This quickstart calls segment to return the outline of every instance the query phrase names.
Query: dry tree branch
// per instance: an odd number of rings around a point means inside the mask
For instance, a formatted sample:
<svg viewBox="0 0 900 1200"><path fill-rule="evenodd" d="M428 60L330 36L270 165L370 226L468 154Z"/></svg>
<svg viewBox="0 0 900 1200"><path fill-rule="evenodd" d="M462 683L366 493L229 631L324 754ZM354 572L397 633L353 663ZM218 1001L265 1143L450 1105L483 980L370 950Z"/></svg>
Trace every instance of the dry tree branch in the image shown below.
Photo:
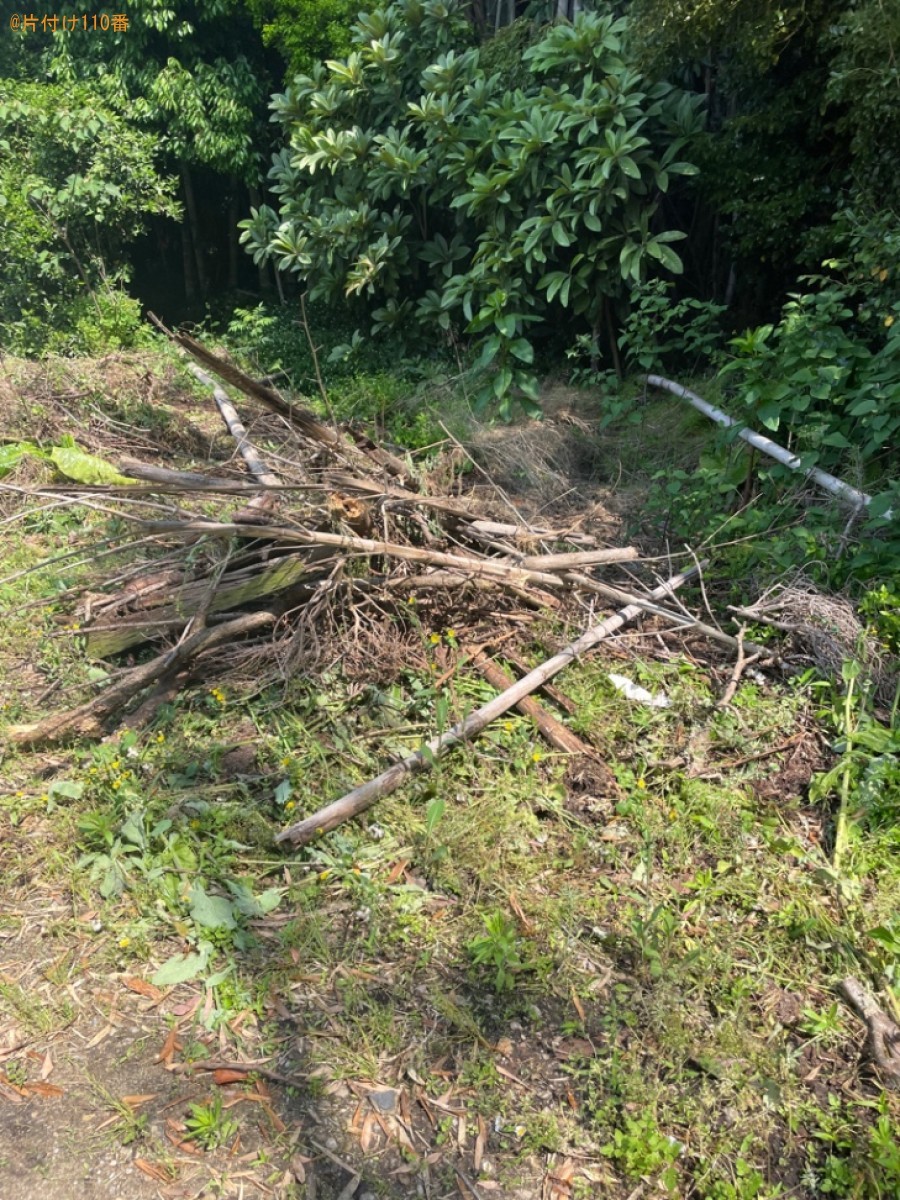
<svg viewBox="0 0 900 1200"><path fill-rule="evenodd" d="M71 736L98 736L102 731L102 722L114 712L118 711L142 690L169 673L179 669L202 653L223 642L229 641L274 623L275 615L269 612L258 612L241 616L233 621L194 633L173 648L161 654L149 662L136 667L93 699L72 710L52 714L36 723L8 727L7 734L12 742L27 745L60 741Z"/></svg>

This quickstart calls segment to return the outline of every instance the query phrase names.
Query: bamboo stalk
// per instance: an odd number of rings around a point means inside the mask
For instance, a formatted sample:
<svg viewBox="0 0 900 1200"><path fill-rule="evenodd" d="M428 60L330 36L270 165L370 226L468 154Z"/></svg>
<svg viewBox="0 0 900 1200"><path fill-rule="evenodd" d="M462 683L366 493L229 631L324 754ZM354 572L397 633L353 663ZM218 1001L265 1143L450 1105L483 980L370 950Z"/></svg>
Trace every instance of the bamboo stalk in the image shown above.
<svg viewBox="0 0 900 1200"><path fill-rule="evenodd" d="M633 547L620 547L550 555L528 556L518 560L517 565L525 569L534 569L547 571L568 570L574 567L603 565L638 560L638 551Z"/></svg>
<svg viewBox="0 0 900 1200"><path fill-rule="evenodd" d="M525 696L516 703L516 708L534 721L539 731L550 746L566 754L581 754L593 759L597 758L596 751L552 714L533 696ZM463 650L471 662L491 685L501 693L514 686L515 679L480 649L470 650L463 646Z"/></svg>
<svg viewBox="0 0 900 1200"><path fill-rule="evenodd" d="M650 386L667 391L680 398L685 399L695 408L717 424L726 428L738 427L738 436L748 444L792 470L803 470L801 460L795 455L769 438L747 428L739 428L739 422L692 391L672 381L658 375L648 375L646 381ZM856 508L868 507L872 497L815 466L802 472L821 488ZM893 511L889 510L883 515L890 520L893 516Z"/></svg>
<svg viewBox="0 0 900 1200"><path fill-rule="evenodd" d="M618 603L633 604L640 607L646 612L677 624L687 630L691 629L695 630L711 640L716 641L735 650L739 648L738 639L715 627L699 621L687 614L675 611L653 604L650 600L582 575L574 573L566 577L574 584ZM770 650L754 642L744 641L744 649L756 654L774 657Z"/></svg>
<svg viewBox="0 0 900 1200"><path fill-rule="evenodd" d="M411 775L429 768L452 747L476 736L489 724L600 642L641 614L641 607L630 605L592 628L567 647L449 730L433 739L413 754L390 767L386 771L305 819L282 830L276 837L277 842L289 841L302 846L318 835L330 831L375 804L380 798L393 792ZM651 599L663 599L699 573L699 567L695 566L671 578L651 592Z"/></svg>
<svg viewBox="0 0 900 1200"><path fill-rule="evenodd" d="M269 488L280 486L280 479L270 471L251 441L237 411L224 391L208 374L195 364L188 364L188 369L201 383L211 388L214 400L229 432L236 441L238 450L251 473L258 482Z"/></svg>

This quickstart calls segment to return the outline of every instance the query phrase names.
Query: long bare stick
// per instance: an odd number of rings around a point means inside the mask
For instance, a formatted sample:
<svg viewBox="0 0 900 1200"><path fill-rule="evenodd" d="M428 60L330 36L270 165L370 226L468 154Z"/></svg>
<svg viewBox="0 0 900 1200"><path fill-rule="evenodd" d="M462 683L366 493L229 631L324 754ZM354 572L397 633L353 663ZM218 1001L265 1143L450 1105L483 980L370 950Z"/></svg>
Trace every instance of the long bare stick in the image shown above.
<svg viewBox="0 0 900 1200"><path fill-rule="evenodd" d="M900 1027L883 1012L866 988L854 977L846 977L838 986L838 991L853 1009L861 1021L865 1023L868 1032L867 1047L870 1057L884 1074L884 1081L889 1087L900 1088Z"/></svg>
<svg viewBox="0 0 900 1200"><path fill-rule="evenodd" d="M738 649L738 639L715 627L699 621L689 615L653 604L650 600L577 573L570 573L565 577L575 585L619 603L637 605L648 613L670 621L683 627L685 631L693 629L710 639L736 650ZM764 647L752 642L744 641L744 648L756 654L768 656L771 652Z"/></svg>
<svg viewBox="0 0 900 1200"><path fill-rule="evenodd" d="M519 712L531 718L548 744L566 754L578 754L586 756L599 763L599 757L595 749L588 744L545 708L534 696L530 695L520 699L516 705ZM514 678L479 648L472 649L462 646L463 651L468 654L470 660L491 686L502 692L514 685ZM615 790L616 785L611 771L604 766L604 770L608 775L607 783Z"/></svg>
<svg viewBox="0 0 900 1200"><path fill-rule="evenodd" d="M663 390L688 401L692 406L717 424L726 428L739 426L739 422L689 389L661 376L649 375L647 379L648 385ZM804 473L821 488L856 508L864 508L870 504L872 497L817 467L808 468ZM745 427L740 427L737 432L739 437L748 444L792 470L804 470L800 458L767 437ZM884 516L890 520L894 512L888 511Z"/></svg>
<svg viewBox="0 0 900 1200"><path fill-rule="evenodd" d="M278 487L281 482L267 467L256 448L249 439L247 432L233 404L222 388L216 384L209 374L193 363L188 363L188 369L199 381L212 390L215 402L229 432L235 440L239 451L251 473L257 481L267 487Z"/></svg>
<svg viewBox="0 0 900 1200"><path fill-rule="evenodd" d="M642 608L630 605L591 629L563 650L445 733L437 736L413 754L395 764L376 778L362 785L311 816L284 829L275 837L278 842L289 841L302 845L317 835L331 830L370 807L382 797L396 790L408 776L426 769L455 745L475 737L489 724L600 642L640 615ZM651 599L663 599L697 574L697 567L671 578L651 592Z"/></svg>

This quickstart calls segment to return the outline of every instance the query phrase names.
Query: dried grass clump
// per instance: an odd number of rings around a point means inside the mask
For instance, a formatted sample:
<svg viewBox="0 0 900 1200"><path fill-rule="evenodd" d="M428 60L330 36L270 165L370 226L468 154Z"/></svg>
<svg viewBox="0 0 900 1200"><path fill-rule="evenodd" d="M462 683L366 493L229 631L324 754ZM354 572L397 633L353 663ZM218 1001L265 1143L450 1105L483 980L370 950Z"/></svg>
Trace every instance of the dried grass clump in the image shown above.
<svg viewBox="0 0 900 1200"><path fill-rule="evenodd" d="M840 677L842 664L852 658L860 661L874 696L880 703L890 703L898 683L897 663L885 656L875 639L868 634L851 602L841 595L825 595L808 581L798 580L788 584L778 585L768 591L751 607L742 611L789 634L788 655L817 667L824 673L836 678Z"/></svg>
<svg viewBox="0 0 900 1200"><path fill-rule="evenodd" d="M467 443L467 449L478 466L482 468L495 484L514 495L528 493L532 503L547 506L571 493L573 482L588 480L596 474L597 452L581 422L549 421L532 421L514 426L477 427Z"/></svg>

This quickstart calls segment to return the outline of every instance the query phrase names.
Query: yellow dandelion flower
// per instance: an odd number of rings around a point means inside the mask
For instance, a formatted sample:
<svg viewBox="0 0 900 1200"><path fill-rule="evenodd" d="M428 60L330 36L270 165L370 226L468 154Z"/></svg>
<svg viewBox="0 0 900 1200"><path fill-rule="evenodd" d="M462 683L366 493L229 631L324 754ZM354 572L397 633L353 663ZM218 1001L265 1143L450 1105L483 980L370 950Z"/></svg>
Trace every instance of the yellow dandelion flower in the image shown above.
<svg viewBox="0 0 900 1200"><path fill-rule="evenodd" d="M291 761L290 757L283 757L280 764L283 768L287 768L291 765Z"/></svg>
<svg viewBox="0 0 900 1200"><path fill-rule="evenodd" d="M296 806L296 802L290 799L284 806L286 811L292 811Z"/></svg>
<svg viewBox="0 0 900 1200"><path fill-rule="evenodd" d="M543 756L540 752L536 751L531 755L531 761L536 764L542 761Z"/></svg>
<svg viewBox="0 0 900 1200"><path fill-rule="evenodd" d="M111 764L111 769L117 770L121 765L121 761L118 759L114 759Z"/></svg>
<svg viewBox="0 0 900 1200"><path fill-rule="evenodd" d="M647 785L645 780L642 776L637 781L637 788L641 790L646 790Z"/></svg>
<svg viewBox="0 0 900 1200"><path fill-rule="evenodd" d="M409 605L416 605L416 600L415 596L410 595L407 599L406 603Z"/></svg>
<svg viewBox="0 0 900 1200"><path fill-rule="evenodd" d="M449 638L456 638L456 632L454 628L450 628L446 630L446 636Z"/></svg>
<svg viewBox="0 0 900 1200"><path fill-rule="evenodd" d="M884 320L884 326L889 328L893 325L895 321L895 317L892 315L888 315Z"/></svg>
<svg viewBox="0 0 900 1200"><path fill-rule="evenodd" d="M512 721L505 721L503 726L504 731L508 732L512 731L514 727Z"/></svg>
<svg viewBox="0 0 900 1200"><path fill-rule="evenodd" d="M327 880L330 874L330 869L326 869L319 873L318 877L320 881Z"/></svg>
<svg viewBox="0 0 900 1200"><path fill-rule="evenodd" d="M117 779L112 782L112 786L113 790L117 790L120 788L122 783L121 779Z"/></svg>
<svg viewBox="0 0 900 1200"><path fill-rule="evenodd" d="M118 940L118 946L122 949L126 949L130 944L130 937L124 936Z"/></svg>
<svg viewBox="0 0 900 1200"><path fill-rule="evenodd" d="M160 731L156 736L156 743L161 744L165 742L165 735Z"/></svg>
<svg viewBox="0 0 900 1200"><path fill-rule="evenodd" d="M429 640L432 645L438 645L441 641L441 636L436 633L432 633L429 638Z"/></svg>

